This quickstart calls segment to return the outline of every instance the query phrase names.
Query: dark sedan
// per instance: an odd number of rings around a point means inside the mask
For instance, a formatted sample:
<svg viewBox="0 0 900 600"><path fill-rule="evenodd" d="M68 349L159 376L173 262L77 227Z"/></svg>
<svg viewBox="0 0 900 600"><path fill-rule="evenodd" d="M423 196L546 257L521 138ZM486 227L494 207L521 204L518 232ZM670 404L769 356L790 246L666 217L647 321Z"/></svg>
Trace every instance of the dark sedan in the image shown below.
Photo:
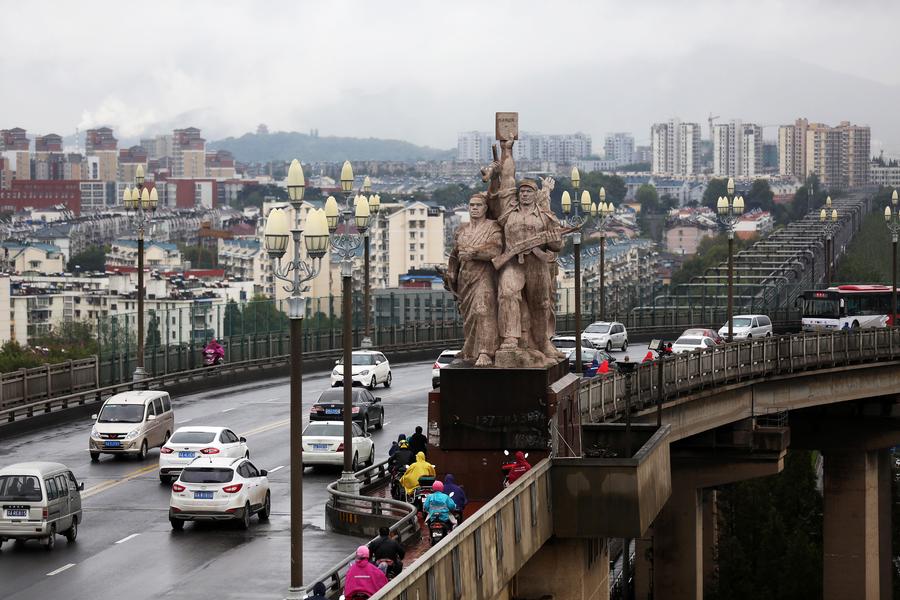
<svg viewBox="0 0 900 600"><path fill-rule="evenodd" d="M370 425L374 425L375 429L381 430L385 421L384 408L380 397L374 397L368 389L360 388L352 388L352 420L360 424L364 431L368 431ZM343 417L343 388L325 390L310 410L310 421L341 421Z"/></svg>

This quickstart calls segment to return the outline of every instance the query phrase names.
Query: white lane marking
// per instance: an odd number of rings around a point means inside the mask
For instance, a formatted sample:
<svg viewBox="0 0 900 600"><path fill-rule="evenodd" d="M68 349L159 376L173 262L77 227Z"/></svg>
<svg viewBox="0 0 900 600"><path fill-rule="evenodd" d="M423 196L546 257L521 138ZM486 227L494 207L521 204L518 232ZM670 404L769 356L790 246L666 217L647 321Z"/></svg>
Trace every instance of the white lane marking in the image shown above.
<svg viewBox="0 0 900 600"><path fill-rule="evenodd" d="M387 421L382 424L383 426L390 425L391 421Z"/></svg>
<svg viewBox="0 0 900 600"><path fill-rule="evenodd" d="M280 465L268 470L268 473L271 474L278 471L279 470L284 468L284 465Z"/></svg>
<svg viewBox="0 0 900 600"><path fill-rule="evenodd" d="M233 408L224 409L220 412L224 412L223 413L231 411L235 409L237 407L231 407Z"/></svg>
<svg viewBox="0 0 900 600"><path fill-rule="evenodd" d="M193 420L189 418L188 419L184 419L179 421L180 425L181 424L187 423Z"/></svg>
<svg viewBox="0 0 900 600"><path fill-rule="evenodd" d="M130 540L140 535L139 533L135 533L125 537L115 542L115 544L121 544Z"/></svg>
<svg viewBox="0 0 900 600"><path fill-rule="evenodd" d="M46 576L53 576L65 571L74 566L75 566L75 563L69 563L57 569L46 574Z"/></svg>

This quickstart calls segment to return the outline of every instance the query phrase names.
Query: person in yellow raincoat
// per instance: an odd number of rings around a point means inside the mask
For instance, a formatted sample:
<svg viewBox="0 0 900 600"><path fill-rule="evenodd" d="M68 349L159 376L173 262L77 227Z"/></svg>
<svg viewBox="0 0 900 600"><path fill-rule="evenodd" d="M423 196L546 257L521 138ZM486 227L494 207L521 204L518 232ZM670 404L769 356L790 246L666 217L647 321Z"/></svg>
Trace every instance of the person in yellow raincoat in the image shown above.
<svg viewBox="0 0 900 600"><path fill-rule="evenodd" d="M436 477L435 467L425 460L425 454L421 451L416 454L416 460L408 466L404 474L401 479L401 483L408 494L411 494L418 485L419 478L425 476Z"/></svg>

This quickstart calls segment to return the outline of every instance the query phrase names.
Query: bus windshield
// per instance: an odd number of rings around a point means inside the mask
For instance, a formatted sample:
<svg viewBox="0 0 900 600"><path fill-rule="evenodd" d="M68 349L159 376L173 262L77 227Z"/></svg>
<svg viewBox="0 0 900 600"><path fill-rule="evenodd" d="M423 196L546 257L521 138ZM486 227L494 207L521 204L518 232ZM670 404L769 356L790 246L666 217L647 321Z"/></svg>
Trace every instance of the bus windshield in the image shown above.
<svg viewBox="0 0 900 600"><path fill-rule="evenodd" d="M831 318L835 319L840 318L840 302L836 299L805 299L803 309L802 317L825 318Z"/></svg>

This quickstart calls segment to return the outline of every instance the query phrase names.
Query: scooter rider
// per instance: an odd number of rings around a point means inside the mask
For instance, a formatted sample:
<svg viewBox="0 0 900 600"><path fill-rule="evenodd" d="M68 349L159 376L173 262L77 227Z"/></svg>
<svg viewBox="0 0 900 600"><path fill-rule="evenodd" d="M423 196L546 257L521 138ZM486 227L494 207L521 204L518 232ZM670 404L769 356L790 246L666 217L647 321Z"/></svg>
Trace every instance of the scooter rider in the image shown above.
<svg viewBox="0 0 900 600"><path fill-rule="evenodd" d="M387 584L387 579L385 574L369 560L370 552L367 546L359 546L356 552L356 559L347 571L344 592L345 597L351 598L353 594L359 592L373 596L383 587Z"/></svg>
<svg viewBox="0 0 900 600"><path fill-rule="evenodd" d="M461 516L467 503L467 498L464 490L456 483L454 475L448 473L443 479L443 483L444 493L451 497L456 505L456 510Z"/></svg>
<svg viewBox="0 0 900 600"><path fill-rule="evenodd" d="M415 490L419 485L419 479L422 477L435 477L436 473L433 465L432 465L425 460L425 456L423 452L416 453L416 461L409 465L401 479L401 483L408 495L412 495Z"/></svg>
<svg viewBox="0 0 900 600"><path fill-rule="evenodd" d="M444 492L444 484L440 481L435 481L432 487L433 492L426 497L423 504L423 509L427 514L426 523L436 519L452 525L451 516L451 511L457 510L457 506L453 499Z"/></svg>
<svg viewBox="0 0 900 600"><path fill-rule="evenodd" d="M392 537L389 528L384 526L379 528L379 536L368 545L373 561L377 564L380 559L390 559L392 564L388 569L388 575L392 578L401 572L403 567L402 560L405 556L405 552L401 545Z"/></svg>
<svg viewBox="0 0 900 600"><path fill-rule="evenodd" d="M408 442L405 439L400 441L398 449L389 460L389 465L392 470L395 468L401 473L405 471L406 467L415 461L415 456L409 448Z"/></svg>
<svg viewBox="0 0 900 600"><path fill-rule="evenodd" d="M525 454L521 451L517 451L515 454L516 464L510 471L507 477L508 484L511 484L533 467L531 465L526 459Z"/></svg>

